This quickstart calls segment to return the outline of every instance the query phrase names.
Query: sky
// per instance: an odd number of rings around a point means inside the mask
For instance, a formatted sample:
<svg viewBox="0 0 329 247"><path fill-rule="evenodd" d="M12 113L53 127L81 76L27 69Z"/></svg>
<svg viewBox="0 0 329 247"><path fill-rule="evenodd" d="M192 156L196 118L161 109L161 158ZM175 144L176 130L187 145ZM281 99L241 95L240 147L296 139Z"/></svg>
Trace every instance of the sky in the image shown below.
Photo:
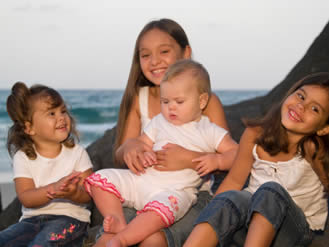
<svg viewBox="0 0 329 247"><path fill-rule="evenodd" d="M193 58L204 65L210 74L213 89L270 89L282 81L289 72L302 57L329 20L329 0L310 1L306 0L233 0L229 1L217 0L168 0L164 1L136 0L1 0L0 17L0 88L9 89L17 81L23 81L29 85L40 83L59 89L124 89L126 84L131 63L134 45L138 34L145 24L153 19L170 18L178 22L187 33L193 50Z"/></svg>

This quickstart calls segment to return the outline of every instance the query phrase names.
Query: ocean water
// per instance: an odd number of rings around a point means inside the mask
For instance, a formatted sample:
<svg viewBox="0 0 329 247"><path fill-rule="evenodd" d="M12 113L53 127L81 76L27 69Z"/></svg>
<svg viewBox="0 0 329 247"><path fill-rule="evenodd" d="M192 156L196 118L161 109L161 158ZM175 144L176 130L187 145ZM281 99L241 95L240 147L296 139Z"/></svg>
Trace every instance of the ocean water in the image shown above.
<svg viewBox="0 0 329 247"><path fill-rule="evenodd" d="M85 147L86 147L98 138L101 137L106 130L112 128L116 124L119 108L119 106L123 92L122 90L59 90L59 91L69 107L73 115L77 122L77 128L80 133L80 144ZM6 149L7 133L9 127L12 123L6 111L6 100L10 92L9 90L0 90L0 182L8 182L12 181L12 172L11 159ZM267 90L218 90L214 92L220 97L223 104L226 105L237 103L243 100L266 94Z"/></svg>

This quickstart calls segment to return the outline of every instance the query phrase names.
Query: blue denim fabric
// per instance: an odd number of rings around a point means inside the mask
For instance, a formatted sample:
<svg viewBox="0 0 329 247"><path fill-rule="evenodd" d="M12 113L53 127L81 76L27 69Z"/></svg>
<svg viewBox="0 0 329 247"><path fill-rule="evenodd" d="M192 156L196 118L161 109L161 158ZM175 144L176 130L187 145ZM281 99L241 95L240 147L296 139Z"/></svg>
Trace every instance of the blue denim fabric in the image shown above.
<svg viewBox="0 0 329 247"><path fill-rule="evenodd" d="M195 224L206 222L210 224L216 232L218 238L221 246L242 246L246 236L249 223L253 213L257 212L263 215L272 224L276 231L276 236L272 243L272 247L291 246L306 246L311 243L313 234L309 227L304 214L301 209L297 206L283 187L277 183L273 182L269 182L262 185L253 195L246 191L228 191L216 196L201 213Z"/></svg>
<svg viewBox="0 0 329 247"><path fill-rule="evenodd" d="M45 215L41 215L25 219L15 224L0 232L0 246L6 247L35 246L41 247L52 246L57 246L78 247L82 246L84 236L86 235L87 222L83 222L67 216Z"/></svg>

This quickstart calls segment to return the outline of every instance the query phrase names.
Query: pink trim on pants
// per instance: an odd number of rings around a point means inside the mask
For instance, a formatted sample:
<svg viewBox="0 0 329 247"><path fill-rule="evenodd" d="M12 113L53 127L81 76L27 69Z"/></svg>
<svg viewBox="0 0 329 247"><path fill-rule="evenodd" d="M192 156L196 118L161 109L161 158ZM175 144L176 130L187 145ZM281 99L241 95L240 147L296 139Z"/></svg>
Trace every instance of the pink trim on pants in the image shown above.
<svg viewBox="0 0 329 247"><path fill-rule="evenodd" d="M167 227L168 227L174 223L175 219L175 217L173 213L170 209L169 207L168 207L164 204L157 201L153 201L146 204L143 209L137 212L137 215L143 212L150 211L155 211L161 218Z"/></svg>
<svg viewBox="0 0 329 247"><path fill-rule="evenodd" d="M100 188L103 190L111 193L118 197L121 202L122 202L123 204L124 200L122 197L120 192L116 189L115 185L109 182L108 182L106 178L101 178L101 175L96 173L93 173L85 179L84 184L84 186L89 195L92 196L91 193L91 186L95 186Z"/></svg>

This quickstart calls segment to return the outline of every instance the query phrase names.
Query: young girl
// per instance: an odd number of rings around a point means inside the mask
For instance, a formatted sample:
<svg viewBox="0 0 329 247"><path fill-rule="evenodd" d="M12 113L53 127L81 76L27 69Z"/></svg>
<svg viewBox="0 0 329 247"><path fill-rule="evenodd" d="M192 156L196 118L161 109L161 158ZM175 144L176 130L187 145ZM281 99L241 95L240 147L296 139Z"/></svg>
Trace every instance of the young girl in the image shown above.
<svg viewBox="0 0 329 247"><path fill-rule="evenodd" d="M140 242L153 233L171 225L182 217L196 201L197 189L202 183L202 179L199 174L205 175L216 169L229 169L236 154L237 145L228 134L226 130L210 122L206 116L202 116L202 109L207 105L210 93L210 82L208 73L201 64L188 59L180 61L170 66L166 73L160 86L161 106L161 114L154 117L144 130L139 139L155 150L159 150L167 143L174 143L198 152L219 152L225 157L220 163L220 167L213 167L202 164L197 170L191 169L184 169L172 171L160 171L152 166L157 163L155 152L144 152L146 162L143 167L148 167L142 175L136 175L131 170L121 169L103 169L86 178L86 189L92 196L98 208L104 217L104 231L110 234L116 234L107 246L130 246ZM138 216L127 225L122 210L122 205L128 207L135 207L138 211ZM110 238L103 235L96 246L104 246L104 242Z"/></svg>
<svg viewBox="0 0 329 247"><path fill-rule="evenodd" d="M310 75L299 81L288 93L281 103L259 121L248 121L248 126L241 138L239 151L233 166L229 173L216 192L218 194L201 213L191 234L185 243L184 247L199 246L214 246L218 243L222 246L227 246L237 233L244 230L248 232L243 246L306 246L312 241L312 231L324 229L328 212L326 192L329 188L329 90L329 73L324 72ZM240 192L249 174L250 178L248 187Z"/></svg>
<svg viewBox="0 0 329 247"><path fill-rule="evenodd" d="M77 135L73 118L69 113L63 100L56 90L40 85L35 85L28 89L24 83L18 82L12 88L11 94L7 100L7 112L14 123L9 130L7 143L8 151L13 158L14 178L17 196L22 204L22 216L19 222L0 232L0 246L81 246L85 235L86 228L90 220L90 213L85 204L91 199L84 190L82 185L85 177L92 173L92 165L88 155L82 147L76 144L74 139Z"/></svg>
<svg viewBox="0 0 329 247"><path fill-rule="evenodd" d="M140 135L142 130L151 119L156 115L160 113L160 91L159 86L164 74L169 66L180 59L187 58L191 58L191 48L187 37L184 31L180 25L173 21L168 19L153 20L145 26L140 33L137 39L134 51L133 59L127 85L122 99L117 126L117 130L115 147L116 157L119 162L124 163L135 173L140 173L144 171L143 162L145 162L143 153L152 149L136 139ZM144 241L145 245L153 244L156 246L181 246L191 230L191 226L199 212L211 197L208 192L201 192L199 196L197 204L188 213L185 217L171 227L167 228ZM168 144L164 146L162 151L157 152L158 165L160 165L168 170L187 167L195 168L199 161L191 162L192 158L203 157L203 162L217 162L216 156L212 154L202 156L200 152L192 152L178 145L172 144ZM227 125L222 105L216 94L211 94L208 104L203 112L212 122L227 130ZM136 213L131 210L125 209L125 215Z"/></svg>

